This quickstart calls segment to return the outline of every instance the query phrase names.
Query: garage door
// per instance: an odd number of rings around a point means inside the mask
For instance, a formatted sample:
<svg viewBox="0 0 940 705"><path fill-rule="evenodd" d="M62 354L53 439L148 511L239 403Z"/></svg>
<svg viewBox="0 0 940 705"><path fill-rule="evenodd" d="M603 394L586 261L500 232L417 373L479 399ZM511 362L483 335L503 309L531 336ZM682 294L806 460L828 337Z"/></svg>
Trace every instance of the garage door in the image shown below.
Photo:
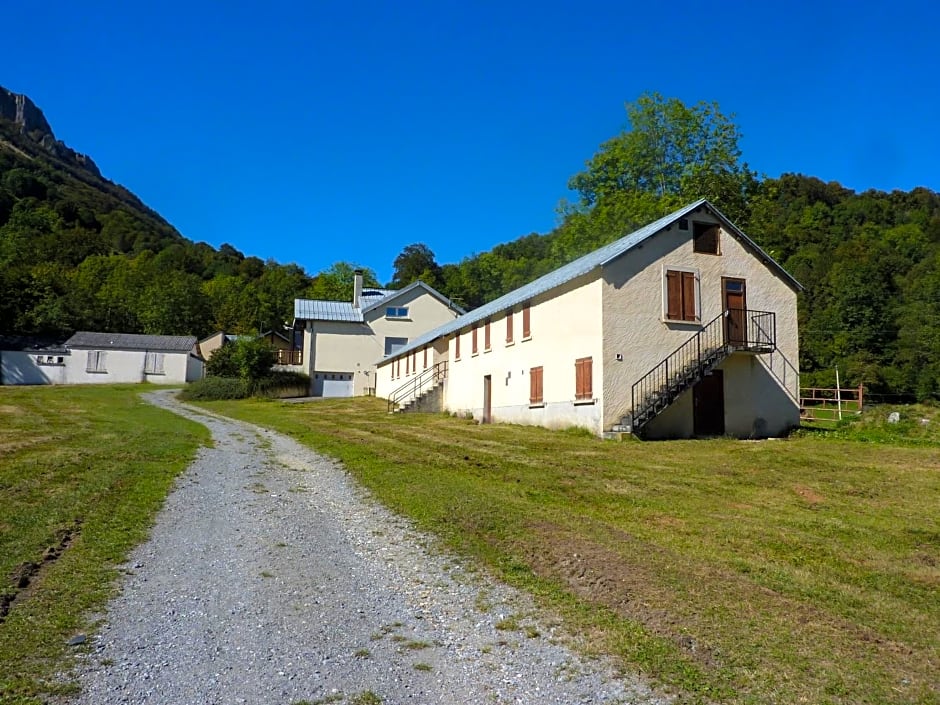
<svg viewBox="0 0 940 705"><path fill-rule="evenodd" d="M343 372L315 372L314 377L314 396L333 397L349 397L353 396L353 373Z"/></svg>

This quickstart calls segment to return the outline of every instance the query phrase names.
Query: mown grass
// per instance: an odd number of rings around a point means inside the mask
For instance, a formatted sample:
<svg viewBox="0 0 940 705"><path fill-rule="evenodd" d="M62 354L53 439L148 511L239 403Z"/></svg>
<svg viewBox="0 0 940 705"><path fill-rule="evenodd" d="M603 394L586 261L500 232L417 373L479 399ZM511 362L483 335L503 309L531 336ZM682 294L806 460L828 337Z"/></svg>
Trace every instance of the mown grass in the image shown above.
<svg viewBox="0 0 940 705"><path fill-rule="evenodd" d="M940 447L929 437L912 441L879 428L858 431L808 432L788 440L753 442L721 440L617 444L573 434L511 425L484 426L441 415L387 415L381 401L360 398L293 405L255 400L206 404L210 409L278 429L339 460L379 499L560 612L591 649L615 655L628 670L639 669L687 701L742 703L940 703Z"/></svg>
<svg viewBox="0 0 940 705"><path fill-rule="evenodd" d="M196 449L210 440L205 428L140 400L141 385L121 387L0 387L0 595L17 595L5 620L0 623L0 703L37 703L73 688L57 674L68 663L68 638L89 628L88 615L102 608L113 591L118 568L131 548L144 538L175 477L194 456ZM42 566L26 588L18 591L12 580L26 562ZM57 558L47 559L69 534L72 539Z"/></svg>

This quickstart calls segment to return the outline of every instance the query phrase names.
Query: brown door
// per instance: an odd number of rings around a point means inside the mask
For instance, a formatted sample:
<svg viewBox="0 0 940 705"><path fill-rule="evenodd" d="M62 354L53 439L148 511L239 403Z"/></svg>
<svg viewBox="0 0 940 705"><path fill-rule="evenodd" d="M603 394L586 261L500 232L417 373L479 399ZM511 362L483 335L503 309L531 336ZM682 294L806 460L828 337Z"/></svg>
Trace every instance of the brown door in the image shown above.
<svg viewBox="0 0 940 705"><path fill-rule="evenodd" d="M483 414L482 423L486 424L491 422L491 376L487 374L484 378L483 409Z"/></svg>
<svg viewBox="0 0 940 705"><path fill-rule="evenodd" d="M693 387L693 432L695 436L722 436L725 431L725 418L723 384L723 372L719 370L714 370Z"/></svg>
<svg viewBox="0 0 940 705"><path fill-rule="evenodd" d="M728 344L738 347L744 346L747 341L746 316L746 284L744 279L722 278L725 319L725 339Z"/></svg>

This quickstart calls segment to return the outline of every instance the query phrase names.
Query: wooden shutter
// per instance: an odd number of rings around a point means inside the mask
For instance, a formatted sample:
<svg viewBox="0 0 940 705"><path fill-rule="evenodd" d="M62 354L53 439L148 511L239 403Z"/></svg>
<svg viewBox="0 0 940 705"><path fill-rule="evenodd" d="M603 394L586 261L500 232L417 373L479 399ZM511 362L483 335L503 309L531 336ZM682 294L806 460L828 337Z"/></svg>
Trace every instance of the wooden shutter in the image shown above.
<svg viewBox="0 0 940 705"><path fill-rule="evenodd" d="M511 309L507 311L506 318L506 342L509 343L513 341L513 312Z"/></svg>
<svg viewBox="0 0 940 705"><path fill-rule="evenodd" d="M593 395L592 386L593 375L592 366L592 357L577 359L575 363L576 371L576 399L580 400L585 399L591 399Z"/></svg>
<svg viewBox="0 0 940 705"><path fill-rule="evenodd" d="M410 371L410 355L406 355L405 360L406 358L406 365L405 376L409 375Z"/></svg>
<svg viewBox="0 0 940 705"><path fill-rule="evenodd" d="M524 339L531 337L530 314L530 307L528 303L524 303L522 310L522 316L523 320L522 325L523 330L522 335Z"/></svg>
<svg viewBox="0 0 940 705"><path fill-rule="evenodd" d="M682 296L681 273L677 271L670 270L666 272L667 304L667 311L666 318L672 320L681 320L682 312Z"/></svg>
<svg viewBox="0 0 940 705"><path fill-rule="evenodd" d="M477 331L478 329L475 323L472 328L472 354L478 354L478 335Z"/></svg>
<svg viewBox="0 0 940 705"><path fill-rule="evenodd" d="M543 403L543 368L541 367L534 367L530 369L530 404L536 404Z"/></svg>
<svg viewBox="0 0 940 705"><path fill-rule="evenodd" d="M412 368L413 372L417 373L417 350L412 351Z"/></svg>
<svg viewBox="0 0 940 705"><path fill-rule="evenodd" d="M427 369L428 365L428 348L424 346L423 353L423 369Z"/></svg>
<svg viewBox="0 0 940 705"><path fill-rule="evenodd" d="M455 335L455 360L460 358L460 344L461 336L459 330Z"/></svg>
<svg viewBox="0 0 940 705"><path fill-rule="evenodd" d="M488 318L485 323L484 330L484 350L490 350L491 348L490 321Z"/></svg>
<svg viewBox="0 0 940 705"><path fill-rule="evenodd" d="M400 366L401 358L396 359L396 377L400 377L401 372L400 371Z"/></svg>
<svg viewBox="0 0 940 705"><path fill-rule="evenodd" d="M693 321L697 320L695 303L695 275L691 272L682 272L682 320L689 321Z"/></svg>

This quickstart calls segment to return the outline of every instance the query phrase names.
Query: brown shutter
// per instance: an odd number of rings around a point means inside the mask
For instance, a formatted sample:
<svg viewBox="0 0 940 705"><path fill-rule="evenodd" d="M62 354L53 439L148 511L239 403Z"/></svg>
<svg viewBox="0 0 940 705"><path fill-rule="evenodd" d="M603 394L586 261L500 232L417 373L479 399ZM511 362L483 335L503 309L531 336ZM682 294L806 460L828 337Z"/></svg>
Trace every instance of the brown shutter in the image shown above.
<svg viewBox="0 0 940 705"><path fill-rule="evenodd" d="M530 404L543 403L543 390L542 377L543 367L535 367L530 369Z"/></svg>
<svg viewBox="0 0 940 705"><path fill-rule="evenodd" d="M405 356L406 362L406 370L405 372L406 376L409 375L410 371L410 355Z"/></svg>
<svg viewBox="0 0 940 705"><path fill-rule="evenodd" d="M488 318L485 323L484 334L484 349L487 350L491 349L490 321Z"/></svg>
<svg viewBox="0 0 940 705"><path fill-rule="evenodd" d="M511 309L507 311L506 318L506 323L507 327L506 334L506 342L509 343L513 341L513 312Z"/></svg>
<svg viewBox="0 0 940 705"><path fill-rule="evenodd" d="M531 337L530 314L530 307L528 303L524 303L522 310L523 318L522 327L523 329L522 334L523 338L527 338Z"/></svg>
<svg viewBox="0 0 940 705"><path fill-rule="evenodd" d="M697 320L695 303L695 275L691 272L682 272L682 320L689 321L693 321Z"/></svg>
<svg viewBox="0 0 940 705"><path fill-rule="evenodd" d="M667 312L666 317L671 320L681 320L682 316L682 290L680 272L671 270L666 271L667 295Z"/></svg>
<svg viewBox="0 0 940 705"><path fill-rule="evenodd" d="M576 399L589 399L593 396L592 387L592 357L576 359Z"/></svg>
<svg viewBox="0 0 940 705"><path fill-rule="evenodd" d="M474 324L472 328L472 354L478 353L478 339L477 326Z"/></svg>
<svg viewBox="0 0 940 705"><path fill-rule="evenodd" d="M400 366L401 358L396 359L396 377L400 377L401 372L400 371Z"/></svg>
<svg viewBox="0 0 940 705"><path fill-rule="evenodd" d="M424 346L423 353L423 369L427 369L428 365L428 348Z"/></svg>

